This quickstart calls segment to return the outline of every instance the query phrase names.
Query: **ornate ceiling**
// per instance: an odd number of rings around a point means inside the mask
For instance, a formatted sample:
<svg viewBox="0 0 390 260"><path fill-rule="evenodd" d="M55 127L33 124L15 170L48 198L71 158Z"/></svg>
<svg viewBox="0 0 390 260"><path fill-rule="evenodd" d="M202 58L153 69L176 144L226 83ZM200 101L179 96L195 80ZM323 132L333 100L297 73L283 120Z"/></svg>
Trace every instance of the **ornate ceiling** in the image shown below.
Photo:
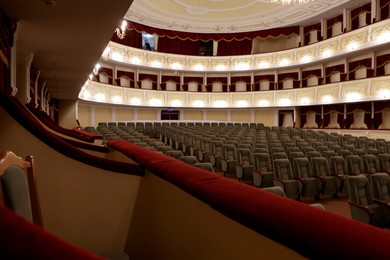
<svg viewBox="0 0 390 260"><path fill-rule="evenodd" d="M180 31L210 33L219 33L240 32L261 30L294 25L300 25L304 26L320 21L320 18L331 18L336 15L340 14L340 9L352 9L371 1L363 0L315 0L306 4L298 5L282 5L268 2L271 0L162 0L134 0L133 3L125 16L126 19L149 26L164 29Z"/></svg>

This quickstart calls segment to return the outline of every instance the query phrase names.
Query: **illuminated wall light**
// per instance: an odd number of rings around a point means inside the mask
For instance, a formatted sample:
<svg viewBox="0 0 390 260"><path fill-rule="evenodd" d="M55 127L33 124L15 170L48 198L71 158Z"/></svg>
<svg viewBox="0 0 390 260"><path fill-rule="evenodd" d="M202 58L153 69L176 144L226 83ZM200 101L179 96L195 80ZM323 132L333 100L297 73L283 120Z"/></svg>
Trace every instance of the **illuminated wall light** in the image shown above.
<svg viewBox="0 0 390 260"><path fill-rule="evenodd" d="M203 107L205 104L203 100L194 100L193 103L194 106L197 107Z"/></svg>
<svg viewBox="0 0 390 260"><path fill-rule="evenodd" d="M347 47L348 52L349 51L353 51L358 49L359 45L357 42L353 41L354 42L350 42Z"/></svg>
<svg viewBox="0 0 390 260"><path fill-rule="evenodd" d="M84 90L86 91L83 91L82 96L86 99L90 99L91 98L91 94L88 90Z"/></svg>
<svg viewBox="0 0 390 260"><path fill-rule="evenodd" d="M114 52L111 57L112 60L121 61L123 61L124 58L122 54L118 52Z"/></svg>
<svg viewBox="0 0 390 260"><path fill-rule="evenodd" d="M385 99L390 98L390 89L380 89L378 92L378 97L381 98Z"/></svg>
<svg viewBox="0 0 390 260"><path fill-rule="evenodd" d="M120 95L116 95L112 97L112 101L115 103L122 103L122 97Z"/></svg>
<svg viewBox="0 0 390 260"><path fill-rule="evenodd" d="M279 100L278 104L281 106L287 106L291 105L291 100L288 98L283 98Z"/></svg>
<svg viewBox="0 0 390 260"><path fill-rule="evenodd" d="M130 99L130 103L134 105L140 105L141 103L141 99L137 97L134 97Z"/></svg>
<svg viewBox="0 0 390 260"><path fill-rule="evenodd" d="M89 80L92 80L93 79L93 75L91 73L89 76Z"/></svg>
<svg viewBox="0 0 390 260"><path fill-rule="evenodd" d="M308 55L306 55L302 57L301 62L303 63L307 63L311 61L312 61L312 57Z"/></svg>
<svg viewBox="0 0 390 260"><path fill-rule="evenodd" d="M271 65L266 61L262 61L259 63L259 67L262 68L267 68Z"/></svg>
<svg viewBox="0 0 390 260"><path fill-rule="evenodd" d="M361 99L361 94L357 92L351 92L347 94L347 100L350 101L356 101L360 99Z"/></svg>
<svg viewBox="0 0 390 260"><path fill-rule="evenodd" d="M102 55L103 59L107 60L110 54L111 49L109 48L111 47L106 47L106 48L103 53Z"/></svg>
<svg viewBox="0 0 390 260"><path fill-rule="evenodd" d="M223 100L217 100L213 102L213 106L216 107L227 107L228 103L227 101Z"/></svg>
<svg viewBox="0 0 390 260"><path fill-rule="evenodd" d="M235 69L238 70L244 70L249 69L249 64L241 62L237 64L236 63Z"/></svg>
<svg viewBox="0 0 390 260"><path fill-rule="evenodd" d="M94 68L93 71L93 72L96 76L99 72L99 70L101 66L99 63L97 63Z"/></svg>
<svg viewBox="0 0 390 260"><path fill-rule="evenodd" d="M385 31L381 33L381 34L377 36L375 40L377 44L389 42L390 40L390 31L389 33L386 29Z"/></svg>
<svg viewBox="0 0 390 260"><path fill-rule="evenodd" d="M236 106L239 107L247 107L248 105L248 101L244 100L239 100L236 102Z"/></svg>
<svg viewBox="0 0 390 260"><path fill-rule="evenodd" d="M94 99L98 101L105 101L106 99L106 97L104 93L97 93L94 95Z"/></svg>
<svg viewBox="0 0 390 260"><path fill-rule="evenodd" d="M152 64L153 67L161 67L162 63L161 65L161 62L157 61L153 61Z"/></svg>
<svg viewBox="0 0 390 260"><path fill-rule="evenodd" d="M290 61L287 59L283 59L280 61L280 65L282 66L286 66L290 64Z"/></svg>
<svg viewBox="0 0 390 260"><path fill-rule="evenodd" d="M260 107L265 107L269 106L270 102L267 100L260 100L259 99L258 104Z"/></svg>
<svg viewBox="0 0 390 260"><path fill-rule="evenodd" d="M179 63L174 63L173 65L172 63L172 68L176 70L179 69L183 68L182 67Z"/></svg>
<svg viewBox="0 0 390 260"><path fill-rule="evenodd" d="M180 100L172 100L171 103L172 106L176 107L180 107L182 105L182 101Z"/></svg>
<svg viewBox="0 0 390 260"><path fill-rule="evenodd" d="M195 70L200 71L204 70L204 66L201 64L196 64L194 67Z"/></svg>
<svg viewBox="0 0 390 260"><path fill-rule="evenodd" d="M310 99L306 97L302 98L300 103L304 105L306 105L310 103Z"/></svg>
<svg viewBox="0 0 390 260"><path fill-rule="evenodd" d="M326 58L331 57L333 53L332 50L328 49L324 50L322 53L322 57Z"/></svg>
<svg viewBox="0 0 390 260"><path fill-rule="evenodd" d="M226 67L224 65L220 64L216 66L216 70L219 71L225 71L226 69Z"/></svg>
<svg viewBox="0 0 390 260"><path fill-rule="evenodd" d="M327 95L323 96L322 100L324 103L328 103L332 102L333 98L331 95Z"/></svg>
<svg viewBox="0 0 390 260"><path fill-rule="evenodd" d="M138 57L135 57L131 58L131 63L138 65L142 64L141 63L141 61Z"/></svg>
<svg viewBox="0 0 390 260"><path fill-rule="evenodd" d="M162 100L161 100L157 98L152 98L149 102L150 105L155 106L161 106L162 104Z"/></svg>

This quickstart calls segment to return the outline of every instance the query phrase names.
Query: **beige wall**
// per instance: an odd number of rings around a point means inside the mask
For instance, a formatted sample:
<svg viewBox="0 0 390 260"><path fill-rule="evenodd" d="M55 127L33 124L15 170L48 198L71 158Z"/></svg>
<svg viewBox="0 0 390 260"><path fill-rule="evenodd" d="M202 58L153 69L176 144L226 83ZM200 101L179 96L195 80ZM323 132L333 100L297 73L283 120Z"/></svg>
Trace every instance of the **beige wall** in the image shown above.
<svg viewBox="0 0 390 260"><path fill-rule="evenodd" d="M123 251L128 234L128 230L133 214L133 210L141 177L124 174L120 174L93 167L79 162L62 155L39 140L24 129L0 107L0 121L8 127L0 127L0 150L8 149L23 157L30 154L34 156L36 169L38 189L42 208L44 228L65 239L82 247L96 252Z"/></svg>
<svg viewBox="0 0 390 260"><path fill-rule="evenodd" d="M207 113L207 120L212 121L212 120L219 121L227 121L227 114L226 110L208 110Z"/></svg>
<svg viewBox="0 0 390 260"><path fill-rule="evenodd" d="M203 120L203 111L201 110L182 110L182 119L185 120Z"/></svg>
<svg viewBox="0 0 390 260"><path fill-rule="evenodd" d="M232 110L231 113L231 121L238 122L251 122L251 114L250 110L243 110L239 109L241 110Z"/></svg>
<svg viewBox="0 0 390 260"><path fill-rule="evenodd" d="M277 126L278 124L277 118L278 112L278 110L276 109L267 109L265 110L256 110L255 113L255 122L258 123L262 123L266 126Z"/></svg>
<svg viewBox="0 0 390 260"><path fill-rule="evenodd" d="M207 205L171 184L150 173L148 173L141 181L139 192L136 203L133 220L130 227L129 236L126 247L126 252L134 259L198 259L209 260L222 259L226 260L249 259L304 259L301 255L249 229L217 212Z"/></svg>
<svg viewBox="0 0 390 260"><path fill-rule="evenodd" d="M157 120L157 114L155 109L139 109L138 112L138 120Z"/></svg>
<svg viewBox="0 0 390 260"><path fill-rule="evenodd" d="M100 122L105 122L112 121L112 112L111 108L107 107L94 107L94 117L95 125L96 125Z"/></svg>
<svg viewBox="0 0 390 260"><path fill-rule="evenodd" d="M77 100L61 100L59 104L59 125L65 128L70 128L70 129L76 126L77 125L76 120L76 118Z"/></svg>
<svg viewBox="0 0 390 260"><path fill-rule="evenodd" d="M81 126L85 127L86 126L93 126L93 125L91 121L91 114L90 107L80 106L78 108L78 119L81 125Z"/></svg>
<svg viewBox="0 0 390 260"><path fill-rule="evenodd" d="M117 121L129 121L134 120L134 111L131 109L126 109L116 108L115 112L116 120Z"/></svg>

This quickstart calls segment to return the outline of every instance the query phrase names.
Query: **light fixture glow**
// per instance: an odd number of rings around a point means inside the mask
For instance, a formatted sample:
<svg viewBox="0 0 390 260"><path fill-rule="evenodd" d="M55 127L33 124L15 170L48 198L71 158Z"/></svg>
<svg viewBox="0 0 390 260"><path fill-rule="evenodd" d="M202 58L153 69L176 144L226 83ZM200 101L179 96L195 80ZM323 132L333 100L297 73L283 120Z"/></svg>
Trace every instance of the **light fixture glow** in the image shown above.
<svg viewBox="0 0 390 260"><path fill-rule="evenodd" d="M286 66L290 64L290 61L287 59L283 59L280 61L280 65L282 66Z"/></svg>
<svg viewBox="0 0 390 260"><path fill-rule="evenodd" d="M386 89L388 88L384 89L380 89L377 94L378 94L378 97L381 98L385 99L390 98L390 89Z"/></svg>
<svg viewBox="0 0 390 260"><path fill-rule="evenodd" d="M194 106L197 107L203 107L204 105L204 101L202 100L194 100L193 103Z"/></svg>
<svg viewBox="0 0 390 260"><path fill-rule="evenodd" d="M310 103L310 99L306 97L305 97L301 99L301 104L306 105Z"/></svg>
<svg viewBox="0 0 390 260"><path fill-rule="evenodd" d="M347 47L347 50L352 51L358 49L359 45L357 42L353 41L349 43Z"/></svg>
<svg viewBox="0 0 390 260"><path fill-rule="evenodd" d="M124 39L125 35L126 37L127 21L125 20L123 20L120 27L116 28L116 30L115 31L119 39Z"/></svg>
<svg viewBox="0 0 390 260"><path fill-rule="evenodd" d="M280 99L278 103L279 103L280 106L287 106L291 105L291 100L288 98L283 98L281 99Z"/></svg>
<svg viewBox="0 0 390 260"><path fill-rule="evenodd" d="M247 107L248 105L248 101L244 100L239 100L236 102L236 106L239 107Z"/></svg>
<svg viewBox="0 0 390 260"><path fill-rule="evenodd" d="M261 107L265 107L269 106L270 102L267 100L262 99L264 100L259 100L258 105Z"/></svg>
<svg viewBox="0 0 390 260"><path fill-rule="evenodd" d="M138 65L142 64L141 63L141 60L137 57L133 57L131 60L132 63Z"/></svg>
<svg viewBox="0 0 390 260"><path fill-rule="evenodd" d="M106 99L106 97L104 93L97 93L94 95L94 99L98 101L105 101Z"/></svg>
<svg viewBox="0 0 390 260"><path fill-rule="evenodd" d="M375 38L376 43L378 44L385 43L390 41L390 32L389 32L386 30L384 31L379 35Z"/></svg>
<svg viewBox="0 0 390 260"><path fill-rule="evenodd" d="M270 66L268 62L266 61L262 61L259 63L259 67L262 68L268 68Z"/></svg>
<svg viewBox="0 0 390 260"><path fill-rule="evenodd" d="M220 64L216 66L216 70L219 71L224 71L226 68L224 65Z"/></svg>
<svg viewBox="0 0 390 260"><path fill-rule="evenodd" d="M312 1L315 1L313 0L270 0L271 3L273 3L285 5L301 4L305 4L308 3Z"/></svg>
<svg viewBox="0 0 390 260"><path fill-rule="evenodd" d="M332 50L328 49L325 49L322 53L322 57L326 58L330 57L333 53Z"/></svg>
<svg viewBox="0 0 390 260"><path fill-rule="evenodd" d="M122 97L120 95L116 95L112 97L112 101L115 103L121 103L122 101Z"/></svg>
<svg viewBox="0 0 390 260"><path fill-rule="evenodd" d="M351 92L347 94L347 100L350 101L356 101L360 99L361 98L361 94L357 92Z"/></svg>
<svg viewBox="0 0 390 260"><path fill-rule="evenodd" d="M153 106L160 106L162 105L162 101L160 99L156 98L152 98L151 100L150 98L149 104Z"/></svg>
<svg viewBox="0 0 390 260"><path fill-rule="evenodd" d="M152 64L153 67L161 67L161 62L157 61L153 61Z"/></svg>
<svg viewBox="0 0 390 260"><path fill-rule="evenodd" d="M180 107L182 105L182 101L180 100L174 99L176 100L172 100L171 102L171 106L176 107Z"/></svg>
<svg viewBox="0 0 390 260"><path fill-rule="evenodd" d="M322 101L325 103L330 103L333 99L334 98L330 95L325 95L324 97L323 95Z"/></svg>
<svg viewBox="0 0 390 260"><path fill-rule="evenodd" d="M308 55L306 55L302 57L301 60L302 63L307 63L311 61L312 59L312 57Z"/></svg>
<svg viewBox="0 0 390 260"><path fill-rule="evenodd" d="M122 54L118 52L114 52L112 55L112 60L121 61L123 61L123 56Z"/></svg>
<svg viewBox="0 0 390 260"><path fill-rule="evenodd" d="M224 100L216 100L213 102L213 106L216 107L227 107L228 103Z"/></svg>
<svg viewBox="0 0 390 260"><path fill-rule="evenodd" d="M140 105L141 103L141 101L139 97L133 97L132 99L131 97L130 103L134 105Z"/></svg>
<svg viewBox="0 0 390 260"><path fill-rule="evenodd" d="M97 63L94 68L93 71L93 72L96 76L99 72L99 70L101 66L99 63Z"/></svg>
<svg viewBox="0 0 390 260"><path fill-rule="evenodd" d="M236 63L235 69L238 70L244 70L249 69L249 65L247 63L241 62L237 64Z"/></svg>

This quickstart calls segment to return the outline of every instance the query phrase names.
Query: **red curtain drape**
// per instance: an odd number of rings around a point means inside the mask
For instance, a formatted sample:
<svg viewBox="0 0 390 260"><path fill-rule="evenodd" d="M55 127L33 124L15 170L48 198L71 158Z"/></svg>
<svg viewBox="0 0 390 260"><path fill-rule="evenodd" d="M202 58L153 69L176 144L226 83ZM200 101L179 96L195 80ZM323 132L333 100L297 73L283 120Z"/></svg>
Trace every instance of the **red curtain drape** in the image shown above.
<svg viewBox="0 0 390 260"><path fill-rule="evenodd" d="M139 78L138 85L139 83L139 88L141 88L141 84L142 80L149 79L152 81L152 88L153 90L157 90L157 77L158 79L157 75L151 74L147 74L141 73L139 74Z"/></svg>
<svg viewBox="0 0 390 260"><path fill-rule="evenodd" d="M348 70L349 76L349 80L354 80L355 78L355 71L360 68L363 67L367 68L367 78L369 78L373 76L374 72L374 70L370 68L372 68L372 59L370 58L366 58L366 59L355 61L349 63L349 72Z"/></svg>
<svg viewBox="0 0 390 260"><path fill-rule="evenodd" d="M360 7L356 8L352 10L351 11L352 30L359 28L359 15L362 13L366 12L366 23L368 26L371 22L371 3L368 3Z"/></svg>
<svg viewBox="0 0 390 260"><path fill-rule="evenodd" d="M231 80L231 86L234 86L235 84L236 83L242 81L240 82L245 82L246 84L246 91L250 91L252 90L251 87L251 76L232 76L230 82Z"/></svg>
<svg viewBox="0 0 390 260"><path fill-rule="evenodd" d="M307 81L311 76L315 76L318 77L318 81L320 86L322 83L322 78L323 80L322 74L322 70L320 69L313 69L315 70L302 71L302 76L301 81L302 83L302 87L307 87Z"/></svg>
<svg viewBox="0 0 390 260"><path fill-rule="evenodd" d="M353 112L357 110L363 110L365 113L364 123L367 125L368 129L372 129L373 124L371 115L372 111L372 106L371 102L364 102L360 103L347 103L347 113L346 117L345 128L350 128L352 124L354 121L354 114Z"/></svg>
<svg viewBox="0 0 390 260"><path fill-rule="evenodd" d="M116 83L119 87L120 83L120 78L123 77L127 77L129 79L130 83L130 88L135 88L135 79L134 72L125 71L117 70L116 75Z"/></svg>
<svg viewBox="0 0 390 260"><path fill-rule="evenodd" d="M298 72L293 72L289 73L284 73L278 74L278 89L283 89L283 81L287 79L292 79L293 81L293 88L299 88L300 85L299 74Z"/></svg>
<svg viewBox="0 0 390 260"><path fill-rule="evenodd" d="M306 113L312 111L313 113L314 111L316 115L315 117L315 121L318 125L319 129L320 128L322 123L321 120L321 106L303 106L305 107L300 107L301 112L300 115L300 128L303 128L306 123Z"/></svg>
<svg viewBox="0 0 390 260"><path fill-rule="evenodd" d="M321 35L321 23L317 23L309 26L304 27L304 45L308 45L310 41L310 32L314 30L318 31L317 32L317 38L319 41L322 40Z"/></svg>
<svg viewBox="0 0 390 260"><path fill-rule="evenodd" d="M180 76L166 75L162 75L161 79L161 83L160 86L162 90L166 90L166 85L168 81L172 81L176 83L176 91L180 91Z"/></svg>
<svg viewBox="0 0 390 260"><path fill-rule="evenodd" d="M269 90L274 90L275 88L275 75L273 74L271 75L255 75L254 78L254 91L260 91L260 85L263 80L269 81Z"/></svg>
<svg viewBox="0 0 390 260"><path fill-rule="evenodd" d="M326 84L331 83L330 80L332 74L339 72L341 75L340 74L340 79L341 81L345 81L346 80L345 65L343 64L338 64L340 65L329 66L331 67L326 67L325 70Z"/></svg>
<svg viewBox="0 0 390 260"><path fill-rule="evenodd" d="M161 37L161 35L158 39L157 51L167 53L177 54L188 55L192 55L196 56L200 54L200 43L199 41L195 41L188 39L183 40L178 38Z"/></svg>
<svg viewBox="0 0 390 260"><path fill-rule="evenodd" d="M384 76L385 74L385 65L390 62L390 54L384 54L386 55L377 56L376 59L376 76Z"/></svg>
<svg viewBox="0 0 390 260"><path fill-rule="evenodd" d="M222 40L218 41L217 56L241 55L246 55L251 54L252 46L252 39L243 39L241 40L232 40L228 41Z"/></svg>
<svg viewBox="0 0 390 260"><path fill-rule="evenodd" d="M343 23L343 14L339 15L335 17L328 20L327 21L327 38L331 38L333 36L332 33L332 26L337 23L339 22Z"/></svg>
<svg viewBox="0 0 390 260"><path fill-rule="evenodd" d="M379 20L384 20L389 18L390 17L389 12L389 7L390 1L388 0L380 0L380 13L381 17L380 17L381 19Z"/></svg>
<svg viewBox="0 0 390 260"><path fill-rule="evenodd" d="M387 101L378 101L374 102L374 118L373 127L374 129L378 129L379 125L382 124L382 111L385 109L390 109L390 103L387 99Z"/></svg>
<svg viewBox="0 0 390 260"><path fill-rule="evenodd" d="M228 88L227 79L227 77L207 77L206 80L206 88L208 92L211 92L212 90L212 86L213 82L221 82L222 84L222 90L223 92L227 92ZM233 89L230 89L231 91L233 90L234 93L235 89L234 87L234 91Z"/></svg>
<svg viewBox="0 0 390 260"><path fill-rule="evenodd" d="M334 104L330 105L324 105L323 108L323 128L327 127L330 121L330 114L332 111L336 111L338 114L337 122L339 123L341 129L344 128L344 123L345 125L344 118L344 104Z"/></svg>
<svg viewBox="0 0 390 260"><path fill-rule="evenodd" d="M111 41L128 46L142 49L142 33L128 27L127 31L126 29L126 34L124 38L125 39L119 39L116 33L116 31L113 35Z"/></svg>

